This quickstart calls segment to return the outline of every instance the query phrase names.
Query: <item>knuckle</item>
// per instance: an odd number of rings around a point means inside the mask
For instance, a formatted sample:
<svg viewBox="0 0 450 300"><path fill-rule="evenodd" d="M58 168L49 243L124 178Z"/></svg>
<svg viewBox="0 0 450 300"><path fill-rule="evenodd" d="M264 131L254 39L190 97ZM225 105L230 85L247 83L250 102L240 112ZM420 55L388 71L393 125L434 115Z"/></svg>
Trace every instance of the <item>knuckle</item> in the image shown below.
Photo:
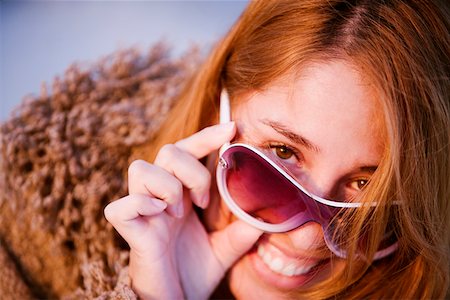
<svg viewBox="0 0 450 300"><path fill-rule="evenodd" d="M105 207L103 212L105 217L108 222L113 223L116 217L115 211L112 202Z"/></svg>
<svg viewBox="0 0 450 300"><path fill-rule="evenodd" d="M135 176L139 176L143 174L144 170L149 164L148 162L138 159L140 160L135 160L132 162L131 163L128 168L128 174L130 178Z"/></svg>
<svg viewBox="0 0 450 300"><path fill-rule="evenodd" d="M174 157L176 157L179 150L174 144L166 144L162 146L157 155L155 161L156 162L161 165L164 165L173 160Z"/></svg>

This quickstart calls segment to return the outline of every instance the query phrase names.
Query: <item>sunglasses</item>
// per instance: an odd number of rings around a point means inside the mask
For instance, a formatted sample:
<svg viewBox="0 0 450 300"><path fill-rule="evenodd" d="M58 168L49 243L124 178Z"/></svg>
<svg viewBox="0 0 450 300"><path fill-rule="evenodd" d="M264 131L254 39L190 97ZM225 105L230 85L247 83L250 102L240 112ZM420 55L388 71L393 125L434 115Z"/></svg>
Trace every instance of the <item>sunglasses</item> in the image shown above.
<svg viewBox="0 0 450 300"><path fill-rule="evenodd" d="M240 143L228 144L221 146L216 175L218 189L224 201L230 210L236 217L261 230L271 233L278 233L290 231L310 222L314 222L320 224L323 230L325 243L333 253L342 258L346 258L345 243L345 223L342 217L344 210L356 210L364 203L334 201L322 198L309 192L292 176L260 150L250 145ZM393 231L385 236L378 250L374 255L374 259L379 259L392 253L398 247ZM230 122L230 107L228 95L225 90L221 93L220 108L220 123ZM362 236L361 241L366 240Z"/></svg>

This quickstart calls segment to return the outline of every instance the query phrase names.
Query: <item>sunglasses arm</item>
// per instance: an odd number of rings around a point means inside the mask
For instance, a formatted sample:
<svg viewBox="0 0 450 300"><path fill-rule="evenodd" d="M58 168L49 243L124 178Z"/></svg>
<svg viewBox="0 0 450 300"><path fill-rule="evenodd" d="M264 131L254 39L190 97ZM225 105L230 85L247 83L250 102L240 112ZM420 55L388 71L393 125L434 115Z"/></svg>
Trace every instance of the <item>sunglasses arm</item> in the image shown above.
<svg viewBox="0 0 450 300"><path fill-rule="evenodd" d="M222 89L222 91L220 97L220 124L223 124L228 123L231 121L231 117L230 104L229 97L227 92L226 89ZM229 142L228 142L221 146L221 147L219 151L219 155L221 155L224 151L230 144Z"/></svg>
<svg viewBox="0 0 450 300"><path fill-rule="evenodd" d="M230 122L231 120L230 103L228 94L226 90L224 88L221 93L220 100L220 124L222 124Z"/></svg>

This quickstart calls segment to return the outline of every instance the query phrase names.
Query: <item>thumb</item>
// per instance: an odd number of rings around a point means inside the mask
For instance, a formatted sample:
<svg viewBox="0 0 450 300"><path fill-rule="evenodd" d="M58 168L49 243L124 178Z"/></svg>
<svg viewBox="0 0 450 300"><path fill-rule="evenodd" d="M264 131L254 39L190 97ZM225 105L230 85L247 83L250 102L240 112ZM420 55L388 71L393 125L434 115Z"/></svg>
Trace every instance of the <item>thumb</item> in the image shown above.
<svg viewBox="0 0 450 300"><path fill-rule="evenodd" d="M263 233L263 231L255 228L240 220L237 220L221 230L215 232L210 235L210 241L212 249L225 271L229 268L244 254L251 248Z"/></svg>

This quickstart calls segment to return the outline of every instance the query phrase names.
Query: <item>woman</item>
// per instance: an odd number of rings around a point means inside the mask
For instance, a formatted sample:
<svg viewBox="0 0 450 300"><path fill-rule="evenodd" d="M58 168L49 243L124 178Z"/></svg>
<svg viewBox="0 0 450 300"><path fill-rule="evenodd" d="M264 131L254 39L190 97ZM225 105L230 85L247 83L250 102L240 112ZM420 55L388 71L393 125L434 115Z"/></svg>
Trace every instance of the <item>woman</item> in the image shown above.
<svg viewBox="0 0 450 300"><path fill-rule="evenodd" d="M237 298L379 298L444 298L447 292L449 283L450 191L449 19L449 5L441 1L277 1L252 1L237 23L190 82L163 128L150 154L151 163L136 160L129 168L129 195L110 204L105 210L106 217L130 245L130 274L135 291L142 297L182 298L199 299L209 297L227 271L230 290ZM231 171L226 183L220 180L219 187L228 190L232 196L217 191L214 175L218 149L229 142L245 144L261 152L288 175L301 194L310 195L299 200L303 206L316 204L321 212L278 233L254 224L265 220L263 214L253 216L251 221L237 220L238 213L223 201L234 203L250 215L250 210L231 185ZM219 97L223 88L230 96L232 122L218 125ZM267 186L261 185L249 195L266 192ZM267 199L286 195L284 188ZM259 179L244 177L243 185ZM271 207L267 214L278 213Z"/></svg>

